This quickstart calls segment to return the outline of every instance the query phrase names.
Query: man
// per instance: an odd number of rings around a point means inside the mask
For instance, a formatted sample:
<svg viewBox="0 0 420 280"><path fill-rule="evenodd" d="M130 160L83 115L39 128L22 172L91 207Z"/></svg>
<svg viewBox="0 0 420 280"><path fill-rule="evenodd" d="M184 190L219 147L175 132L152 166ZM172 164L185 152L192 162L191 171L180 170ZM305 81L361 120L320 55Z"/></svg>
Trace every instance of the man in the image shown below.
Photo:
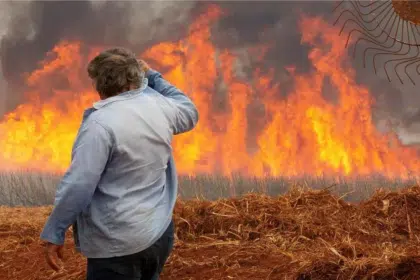
<svg viewBox="0 0 420 280"><path fill-rule="evenodd" d="M198 114L196 108L190 99L178 89L163 79L160 73L150 69L144 61L139 63L134 54L122 48L116 48L102 52L88 64L88 73L101 99L84 113L83 120L73 147L71 164L58 187L53 210L41 234L41 239L46 241L46 260L53 269L58 270L57 257L62 258L63 246L66 231L70 226L74 225L76 247L87 257L87 280L126 279L157 279L172 249L174 234L172 214L177 194L177 178L171 150L171 142L174 135L192 130L198 121Z"/></svg>

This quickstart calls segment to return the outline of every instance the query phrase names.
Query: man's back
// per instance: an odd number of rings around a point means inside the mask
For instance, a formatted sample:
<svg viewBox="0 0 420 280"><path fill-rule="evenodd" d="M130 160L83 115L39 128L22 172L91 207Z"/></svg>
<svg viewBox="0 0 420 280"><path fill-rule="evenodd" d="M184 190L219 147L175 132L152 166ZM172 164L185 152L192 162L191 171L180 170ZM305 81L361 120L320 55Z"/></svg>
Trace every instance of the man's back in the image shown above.
<svg viewBox="0 0 420 280"><path fill-rule="evenodd" d="M77 231L75 235L76 245L87 258L105 258L128 255L141 251L149 247L164 233L171 221L177 193L177 181L175 168L172 156L171 143L173 135L192 130L198 120L198 113L192 101L175 87L165 81L159 73L151 70L139 89L133 90L105 99L94 104L93 108L86 110L72 152L72 163L58 188L55 201L55 208L41 235L43 239L58 243L63 241L66 228L76 219ZM69 208L77 209L69 212Z"/></svg>
<svg viewBox="0 0 420 280"><path fill-rule="evenodd" d="M165 185L167 164L171 155L172 130L168 118L170 114L165 107L167 99L149 87L143 91L137 90L126 93L113 99L105 100L88 118L87 122L96 121L107 129L113 140L112 153L93 197L90 207L86 211L87 217L81 216L78 221L81 228L89 227L88 232L80 232L88 241L85 245L81 239L81 248L90 248L84 250L84 254L94 256L99 254L103 257L105 251L113 256L138 252L150 246L164 231L171 221L168 217L172 211L175 201L175 190Z"/></svg>
<svg viewBox="0 0 420 280"><path fill-rule="evenodd" d="M72 160L57 189L53 209L41 234L41 239L47 241L46 250L46 259L51 268L60 270L55 258L61 256L67 230L72 224L76 247L87 257L87 280L124 279L157 279L172 249L174 234L172 218L177 192L177 177L171 150L171 140L174 135L193 130L198 120L198 113L196 107L188 97L178 89L163 79L160 73L152 70L131 51L121 48L114 48L102 52L89 62L87 72L101 100L85 111L81 125L72 150Z"/></svg>

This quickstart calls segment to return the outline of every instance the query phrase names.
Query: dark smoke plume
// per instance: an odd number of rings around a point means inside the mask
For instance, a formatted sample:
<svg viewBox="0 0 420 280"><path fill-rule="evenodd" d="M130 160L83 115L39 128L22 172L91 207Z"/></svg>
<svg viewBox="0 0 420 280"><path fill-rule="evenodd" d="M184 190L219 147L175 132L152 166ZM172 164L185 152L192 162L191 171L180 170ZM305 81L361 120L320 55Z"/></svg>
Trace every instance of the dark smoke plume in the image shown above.
<svg viewBox="0 0 420 280"><path fill-rule="evenodd" d="M139 52L160 41L175 40L184 37L189 23L211 3L200 1L175 1L100 2L92 1L49 1L41 2L37 1L2 4L1 8L5 14L10 15L7 22L0 22L0 34L1 38L0 51L0 59L4 77L8 84L6 109L10 110L23 101L21 94L22 74L32 71L49 50L62 39L77 39L91 45L112 46L124 46ZM232 49L250 47L263 43L270 43L272 46L263 62L255 62L251 60L244 64L243 71L248 74L256 67L269 68L273 67L278 70L280 80L287 86L294 87L291 80L288 86L286 66L294 65L299 73L311 71L311 65L307 59L309 47L301 44L301 36L298 25L299 17L304 14L322 17L332 23L334 19L333 10L335 2L327 1L320 2L308 1L229 1L225 2L217 1L213 4L219 5L225 12L225 16L213 27L212 39L217 47ZM401 116L407 100L412 100L413 89L398 88L377 76L369 69L364 69L358 62L354 60L358 81L368 85L378 101L378 118ZM279 94L285 94L286 90Z"/></svg>
<svg viewBox="0 0 420 280"><path fill-rule="evenodd" d="M305 73L312 70L308 57L309 47L301 44L301 33L299 29L298 22L300 15L319 16L332 23L336 18L333 9L337 3L330 1L317 2L311 1L279 1L243 2L232 1L225 3L220 3L221 7L227 10L227 15L218 23L215 41L219 47L234 48L246 46L251 46L262 43L270 43L272 47L263 62L263 66L276 68L278 73L283 73L283 77L277 77L281 80L283 90L279 95L283 95L288 92L287 87L293 87L293 82L288 83L287 74L283 68L291 65L295 66L298 73ZM395 119L403 119L405 115L404 110L407 106L404 104L411 104L415 91L407 85L401 86L387 81L384 75L380 76L375 75L372 69L364 68L361 62L356 59L350 62L356 70L358 82L368 86L376 102L375 106L374 119L378 122L388 118ZM250 64L249 72L258 65ZM326 96L331 96L327 85ZM343 35L343 40L347 39Z"/></svg>
<svg viewBox="0 0 420 280"><path fill-rule="evenodd" d="M1 40L0 49L0 59L4 78L13 90L13 94L7 94L8 107L12 108L17 104L23 101L22 96L17 93L21 92L19 87L22 83L22 74L30 72L36 68L38 62L44 58L46 53L52 49L58 42L64 39L73 40L80 40L88 45L113 46L124 46L139 51L159 41L181 38L186 28L185 22L188 21L189 10L194 4L190 2L166 1L108 2L72 1L33 1L16 4L3 5L9 15L13 15L11 20L7 24L6 30Z"/></svg>

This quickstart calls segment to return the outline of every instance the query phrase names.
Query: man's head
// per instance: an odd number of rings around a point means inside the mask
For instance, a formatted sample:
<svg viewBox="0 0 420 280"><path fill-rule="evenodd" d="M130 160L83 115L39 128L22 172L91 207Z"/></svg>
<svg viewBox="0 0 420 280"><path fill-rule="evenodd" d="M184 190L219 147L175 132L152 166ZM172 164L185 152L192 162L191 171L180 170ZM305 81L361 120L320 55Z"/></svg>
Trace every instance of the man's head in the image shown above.
<svg viewBox="0 0 420 280"><path fill-rule="evenodd" d="M114 49L109 49L101 53L91 60L88 66L87 71L90 78L92 79L96 89L102 99L114 96L126 91L139 88L144 77L144 73L141 69L136 57L135 54L128 50L123 48L112 48Z"/></svg>

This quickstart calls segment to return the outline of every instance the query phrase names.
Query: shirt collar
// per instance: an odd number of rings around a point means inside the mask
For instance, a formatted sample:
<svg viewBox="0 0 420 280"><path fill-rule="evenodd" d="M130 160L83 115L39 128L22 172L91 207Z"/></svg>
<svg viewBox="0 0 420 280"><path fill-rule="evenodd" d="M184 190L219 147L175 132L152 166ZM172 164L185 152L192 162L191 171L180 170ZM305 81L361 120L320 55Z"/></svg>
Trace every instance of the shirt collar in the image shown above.
<svg viewBox="0 0 420 280"><path fill-rule="evenodd" d="M97 110L103 107L108 104L112 103L112 102L124 100L128 98L131 98L136 95L140 94L143 90L147 88L148 83L148 79L144 78L140 87L140 88L122 93L115 96L104 99L94 103L93 108Z"/></svg>

